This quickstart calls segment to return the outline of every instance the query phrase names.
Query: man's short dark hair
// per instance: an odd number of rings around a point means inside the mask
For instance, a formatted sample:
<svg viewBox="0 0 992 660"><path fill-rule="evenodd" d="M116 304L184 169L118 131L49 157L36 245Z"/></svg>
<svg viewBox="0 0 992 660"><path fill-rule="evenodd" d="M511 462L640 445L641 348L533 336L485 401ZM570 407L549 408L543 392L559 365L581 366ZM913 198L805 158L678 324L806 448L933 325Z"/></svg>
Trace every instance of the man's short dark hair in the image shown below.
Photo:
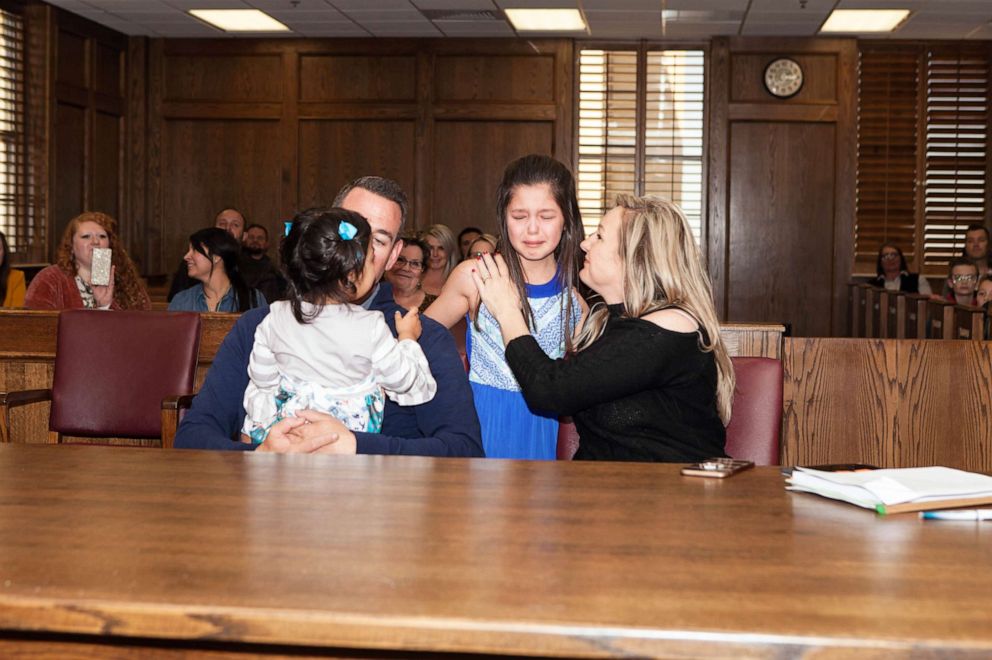
<svg viewBox="0 0 992 660"><path fill-rule="evenodd" d="M266 227L256 223L254 223L249 225L245 228L244 232L246 235L248 231L252 229L258 229L262 230L265 235L267 240L269 238L269 234Z"/></svg>
<svg viewBox="0 0 992 660"><path fill-rule="evenodd" d="M406 223L408 212L408 200L400 185L392 179L378 176L363 176L352 181L341 188L333 201L333 207L340 207L347 195L355 188L360 188L397 204L401 211L401 219L400 232Z"/></svg>
<svg viewBox="0 0 992 660"><path fill-rule="evenodd" d="M969 225L966 230L965 234L975 231L983 231L985 234L988 241L991 238L989 228L981 224L975 223Z"/></svg>

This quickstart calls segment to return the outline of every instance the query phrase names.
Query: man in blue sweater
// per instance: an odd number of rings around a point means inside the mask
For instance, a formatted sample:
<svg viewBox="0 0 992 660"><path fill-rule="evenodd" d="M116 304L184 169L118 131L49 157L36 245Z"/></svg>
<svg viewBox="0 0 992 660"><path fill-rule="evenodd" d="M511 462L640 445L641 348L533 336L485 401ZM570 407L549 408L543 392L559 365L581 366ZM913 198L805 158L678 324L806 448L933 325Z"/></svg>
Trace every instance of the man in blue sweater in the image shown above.
<svg viewBox="0 0 992 660"><path fill-rule="evenodd" d="M430 402L417 406L403 407L387 398L381 434L353 432L332 416L313 411L304 411L298 418L289 418L274 425L257 451L425 455L430 456L483 456L480 430L468 381L453 339L447 330L429 318L421 317L423 331L419 340L438 386L436 395ZM253 446L236 441L245 416L242 401L248 382L247 368L257 326L267 314L267 309L255 309L243 314L220 346L203 385L179 427L175 440L176 448L250 450ZM370 223L373 233L370 254L378 281L395 260L403 246L397 239L406 217L407 199L397 183L380 177L363 177L345 186L335 199L334 205L362 214ZM394 301L390 285L380 282L361 303L366 309L382 311L386 322L395 335L394 311L400 309Z"/></svg>

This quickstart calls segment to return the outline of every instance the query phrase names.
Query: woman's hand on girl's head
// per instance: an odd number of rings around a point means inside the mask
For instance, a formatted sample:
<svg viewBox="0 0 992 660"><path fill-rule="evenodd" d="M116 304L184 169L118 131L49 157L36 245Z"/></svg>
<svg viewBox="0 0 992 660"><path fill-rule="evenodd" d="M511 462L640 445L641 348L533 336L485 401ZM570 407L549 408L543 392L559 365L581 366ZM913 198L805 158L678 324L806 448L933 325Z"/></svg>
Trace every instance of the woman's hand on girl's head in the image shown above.
<svg viewBox="0 0 992 660"><path fill-rule="evenodd" d="M93 285L92 288L97 307L102 308L106 308L112 305L114 292L115 272L116 266L111 265L109 284L104 286L100 285Z"/></svg>
<svg viewBox="0 0 992 660"><path fill-rule="evenodd" d="M520 295L517 287L510 277L506 263L501 255L484 254L476 260L472 276L482 301L490 312L501 323L509 316L520 311L521 307Z"/></svg>
<svg viewBox="0 0 992 660"><path fill-rule="evenodd" d="M405 315L396 310L395 315L395 322L397 334L399 340L410 339L416 341L420 336L422 332L422 326L417 308L411 307Z"/></svg>

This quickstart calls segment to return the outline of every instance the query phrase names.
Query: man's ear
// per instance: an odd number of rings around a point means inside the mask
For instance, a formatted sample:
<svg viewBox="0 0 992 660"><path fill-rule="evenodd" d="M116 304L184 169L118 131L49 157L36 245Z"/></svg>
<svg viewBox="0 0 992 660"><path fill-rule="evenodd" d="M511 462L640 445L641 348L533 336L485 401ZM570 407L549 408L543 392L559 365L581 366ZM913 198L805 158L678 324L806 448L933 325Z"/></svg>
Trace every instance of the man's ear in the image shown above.
<svg viewBox="0 0 992 660"><path fill-rule="evenodd" d="M396 260L403 248L403 242L398 238L396 238L390 252L386 265L386 270L391 270L395 264Z"/></svg>

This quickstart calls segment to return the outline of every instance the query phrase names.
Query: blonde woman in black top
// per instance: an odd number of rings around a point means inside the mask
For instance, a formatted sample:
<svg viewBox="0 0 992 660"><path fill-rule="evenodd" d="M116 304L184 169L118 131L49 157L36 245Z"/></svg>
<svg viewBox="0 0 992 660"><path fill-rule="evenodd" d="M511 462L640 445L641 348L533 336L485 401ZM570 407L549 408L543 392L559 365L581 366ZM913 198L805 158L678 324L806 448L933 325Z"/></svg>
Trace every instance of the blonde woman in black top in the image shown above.
<svg viewBox="0 0 992 660"><path fill-rule="evenodd" d="M619 195L615 207L604 216L596 232L581 244L586 256L579 278L605 300L592 310L577 336L575 353L559 361L548 358L532 337L520 309L520 301L501 256L486 255L478 260L474 278L483 301L499 322L508 361L529 406L574 416L581 443L575 459L688 462L724 455L725 427L730 418L734 384L733 366L721 339L710 284L691 230L680 208L660 198Z"/></svg>

